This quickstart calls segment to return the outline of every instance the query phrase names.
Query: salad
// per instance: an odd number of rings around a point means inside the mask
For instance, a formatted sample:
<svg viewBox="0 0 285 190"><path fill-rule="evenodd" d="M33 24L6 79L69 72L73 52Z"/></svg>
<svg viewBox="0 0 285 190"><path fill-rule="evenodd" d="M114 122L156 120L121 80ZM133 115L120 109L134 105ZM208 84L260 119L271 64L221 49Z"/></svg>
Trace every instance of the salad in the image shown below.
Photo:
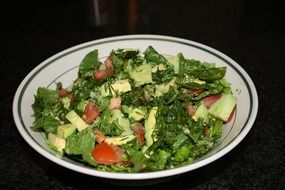
<svg viewBox="0 0 285 190"><path fill-rule="evenodd" d="M39 87L34 97L33 109L35 118L32 129L42 132L46 135L48 146L58 154L104 171L121 172L145 172L162 170L181 166L190 163L209 152L221 136L223 125L231 120L235 112L237 99L233 94L229 82L225 81L226 67L218 67L214 64L186 58L181 53L171 56L165 56L157 52L154 47L150 46L142 52L138 49L113 49L105 60L98 60L98 50L91 51L84 57L79 65L78 76L69 86L64 86L59 81L55 89Z"/></svg>

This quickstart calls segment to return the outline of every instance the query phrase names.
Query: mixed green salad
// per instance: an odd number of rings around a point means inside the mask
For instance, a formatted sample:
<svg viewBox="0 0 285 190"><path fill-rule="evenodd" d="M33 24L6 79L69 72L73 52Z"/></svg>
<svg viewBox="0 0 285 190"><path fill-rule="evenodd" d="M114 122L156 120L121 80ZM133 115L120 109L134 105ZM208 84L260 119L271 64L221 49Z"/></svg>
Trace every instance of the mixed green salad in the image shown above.
<svg viewBox="0 0 285 190"><path fill-rule="evenodd" d="M121 49L113 50L105 60L98 60L98 50L91 51L83 58L79 66L78 77L68 86L64 87L59 81L55 90L44 87L39 87L34 97L33 109L35 118L32 129L46 133L47 143L58 155L67 157L104 171L121 172L141 172L154 171L172 168L187 164L207 153L221 137L223 124L230 121L235 111L236 103L236 98L233 94L229 83L224 78L226 71L226 67L218 67L214 64L186 58L181 53L171 56L164 56L150 46L142 52L137 49Z"/></svg>

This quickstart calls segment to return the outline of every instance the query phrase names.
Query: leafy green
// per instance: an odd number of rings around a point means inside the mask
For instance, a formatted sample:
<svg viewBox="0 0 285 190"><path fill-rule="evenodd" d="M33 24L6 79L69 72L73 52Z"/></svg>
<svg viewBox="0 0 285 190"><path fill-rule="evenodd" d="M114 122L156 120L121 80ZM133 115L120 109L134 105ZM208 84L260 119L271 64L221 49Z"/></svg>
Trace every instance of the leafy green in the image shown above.
<svg viewBox="0 0 285 190"><path fill-rule="evenodd" d="M185 143L188 139L188 138L185 134L181 133L177 135L176 140L173 144L172 147L174 150L178 149L179 147Z"/></svg>
<svg viewBox="0 0 285 190"><path fill-rule="evenodd" d="M152 154L150 158L147 162L146 167L146 169L151 170L161 170L165 168L167 164L169 157L170 159L171 154L168 152L164 150L158 150L158 151Z"/></svg>
<svg viewBox="0 0 285 190"><path fill-rule="evenodd" d="M95 136L93 133L92 128L89 127L77 133L75 133L68 137L67 140L65 150L68 154L73 154L77 155L79 154L90 155L93 148L94 148L95 142Z"/></svg>
<svg viewBox="0 0 285 190"><path fill-rule="evenodd" d="M109 136L117 136L121 135L124 130L123 131L123 127L119 121L118 117L115 116L118 116L114 114L113 110L109 109L105 109L101 114L101 118L100 116L93 124L95 128L96 127L106 135ZM106 127L107 126L109 127Z"/></svg>
<svg viewBox="0 0 285 190"><path fill-rule="evenodd" d="M166 58L162 55L157 52L152 46L150 46L144 51L144 55L147 62L152 63L155 65L162 63L163 64L167 64L168 62Z"/></svg>
<svg viewBox="0 0 285 190"><path fill-rule="evenodd" d="M174 160L181 163L182 162L188 159L189 157L189 155L191 151L191 146L181 146L183 147L179 148L177 152L176 152L174 156Z"/></svg>
<svg viewBox="0 0 285 190"><path fill-rule="evenodd" d="M122 71L123 69L126 73L126 67L131 66L129 65L137 66L141 65L143 63L143 59L140 55L140 53L138 49L119 49L115 51L114 50L110 53L116 73L118 73L118 71Z"/></svg>
<svg viewBox="0 0 285 190"><path fill-rule="evenodd" d="M98 50L94 50L94 51L89 52L83 59L79 66L79 69L78 74L79 78L83 77L92 76L92 73L95 68L97 68L98 69L101 64L98 59Z"/></svg>
<svg viewBox="0 0 285 190"><path fill-rule="evenodd" d="M47 105L47 107L53 106L58 102L59 98L57 92L54 90L53 90L46 88L40 87L37 89L37 93L34 98L36 99L32 105L33 110L35 115L37 116L41 116L43 111Z"/></svg>
<svg viewBox="0 0 285 190"><path fill-rule="evenodd" d="M60 117L65 111L63 102L60 101L57 91L46 88L41 87L37 89L37 93L34 97L34 102L32 105L33 110L36 118L32 126L33 129L38 129L43 128L44 131L48 133L50 132L52 133L56 133L57 128L60 123L59 119L55 117Z"/></svg>
<svg viewBox="0 0 285 190"><path fill-rule="evenodd" d="M46 132L56 133L57 128L60 124L60 122L51 116L46 116L48 117L43 118L43 127Z"/></svg>
<svg viewBox="0 0 285 190"><path fill-rule="evenodd" d="M37 119L35 121L32 128L35 129L43 128L45 132L50 133L48 132L55 133L56 133L57 128L60 124L60 122L56 119L53 117L49 115L48 116L44 116Z"/></svg>
<svg viewBox="0 0 285 190"><path fill-rule="evenodd" d="M143 152L140 151L136 149L132 148L128 148L127 151L128 156L129 154L130 159L132 162L133 166L131 170L133 172L138 172L142 170L143 168L144 170L146 158Z"/></svg>
<svg viewBox="0 0 285 190"><path fill-rule="evenodd" d="M183 55L181 53L177 56L179 56L180 66L180 73L184 73L185 74L194 76L196 78L207 81L212 81L221 79L225 76L226 70L226 68L224 67L215 67L214 64L204 63L201 62L197 60L191 59L192 60L186 59L185 59Z"/></svg>
<svg viewBox="0 0 285 190"><path fill-rule="evenodd" d="M72 87L72 90L75 100L85 100L89 98L90 96L91 90L93 90L96 82L95 81L94 79L90 78L84 80L82 79L78 79L74 84Z"/></svg>

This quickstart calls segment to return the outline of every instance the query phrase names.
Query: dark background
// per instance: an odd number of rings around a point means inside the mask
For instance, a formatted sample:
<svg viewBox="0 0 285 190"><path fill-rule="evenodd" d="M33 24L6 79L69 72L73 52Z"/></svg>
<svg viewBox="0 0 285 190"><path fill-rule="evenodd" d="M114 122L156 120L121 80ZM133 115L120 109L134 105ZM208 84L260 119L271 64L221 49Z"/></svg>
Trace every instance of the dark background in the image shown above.
<svg viewBox="0 0 285 190"><path fill-rule="evenodd" d="M141 0L135 1L119 0L100 1L101 16L108 15L108 20L101 20L102 26L96 25L91 0L73 0L19 1L15 0L6 2L1 0L1 38L2 46L1 50L0 117L0 189L88 189L129 189L129 187L115 186L97 178L77 173L51 162L34 151L23 139L17 130L13 120L12 111L12 103L14 94L22 79L37 65L52 55L72 46L85 42L105 37L137 33L144 34L159 34L180 37L206 44L226 54L235 60L248 72L256 86L259 97L259 112L255 123L252 129L243 141L233 150L222 158L206 166L166 182L147 187L136 187L136 189L156 189L160 188L195 189L285 189L285 138L284 105L285 101L284 90L285 39L284 32L285 15L280 2L276 1L224 0L183 1L179 0ZM134 6L135 2L139 7Z"/></svg>

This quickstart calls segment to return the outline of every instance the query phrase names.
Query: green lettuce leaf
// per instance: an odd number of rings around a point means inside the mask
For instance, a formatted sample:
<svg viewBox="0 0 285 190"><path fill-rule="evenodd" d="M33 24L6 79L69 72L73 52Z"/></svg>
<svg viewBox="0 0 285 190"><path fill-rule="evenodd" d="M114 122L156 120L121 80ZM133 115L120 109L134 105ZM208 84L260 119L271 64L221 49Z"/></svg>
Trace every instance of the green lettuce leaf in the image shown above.
<svg viewBox="0 0 285 190"><path fill-rule="evenodd" d="M93 132L91 127L89 127L85 129L68 137L67 140L65 150L67 154L74 154L76 155L81 154L86 156L91 155L92 149L94 148L95 142L95 136Z"/></svg>
<svg viewBox="0 0 285 190"><path fill-rule="evenodd" d="M78 74L79 78L83 77L92 76L92 74L93 70L97 68L98 69L101 64L99 60L98 59L98 50L95 50L90 52L85 56L80 64Z"/></svg>
<svg viewBox="0 0 285 190"><path fill-rule="evenodd" d="M149 46L144 52L144 54L145 58L148 63L153 63L155 65L163 63L161 64L167 64L168 62L166 58L162 55L157 52L152 46Z"/></svg>
<svg viewBox="0 0 285 190"><path fill-rule="evenodd" d="M192 59L191 60L187 59L185 59L183 55L180 53L179 55L178 53L180 64L180 73L185 73L189 75L191 75L201 80L210 81L218 80L223 78L225 75L226 71L226 67L215 67L215 64L205 63L203 63L200 61Z"/></svg>

